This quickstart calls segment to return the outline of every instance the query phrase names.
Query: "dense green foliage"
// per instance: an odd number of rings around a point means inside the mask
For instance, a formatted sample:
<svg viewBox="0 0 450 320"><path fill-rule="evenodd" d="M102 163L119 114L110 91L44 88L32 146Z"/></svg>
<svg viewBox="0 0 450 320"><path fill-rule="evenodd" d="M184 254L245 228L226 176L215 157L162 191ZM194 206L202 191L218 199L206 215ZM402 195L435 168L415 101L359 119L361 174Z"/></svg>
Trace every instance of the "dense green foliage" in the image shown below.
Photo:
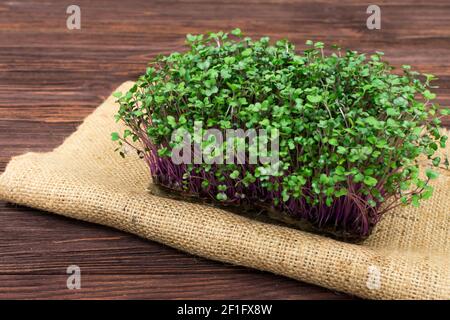
<svg viewBox="0 0 450 320"><path fill-rule="evenodd" d="M189 51L158 57L129 92L116 94L121 107L116 118L124 121L129 128L123 133L113 133L113 139L123 143L130 138L141 141L153 175L173 175L171 179L159 177L163 181L223 202L236 204L249 201L256 195L276 209L294 215L299 213L319 225L327 221L362 234L378 220L378 215L402 202L417 205L421 199L429 198L433 190L427 182L437 174L430 169L421 176L418 161L420 155L429 160L430 166L448 166L448 159L438 155L438 149L445 146L447 137L441 134L439 115L448 113L433 102L435 94L430 91L433 75L421 75L404 65L401 75L392 73L392 67L382 59L383 53L378 52L368 57L355 51L345 51L335 48L328 54L324 53L324 43L307 41L308 48L301 54L296 53L292 44L285 40L281 40L272 45L267 37L254 41L241 35L240 29L235 29L231 35L222 32L187 37ZM181 166L181 170L169 170L162 160L170 161L170 153L175 143L170 141L172 131L180 127L192 133L194 121L202 121L205 129L278 129L280 142L278 173L272 177L267 166L231 164L213 166L208 164ZM335 210L348 211L352 218L341 216ZM381 204L387 201L389 205L380 210Z"/></svg>

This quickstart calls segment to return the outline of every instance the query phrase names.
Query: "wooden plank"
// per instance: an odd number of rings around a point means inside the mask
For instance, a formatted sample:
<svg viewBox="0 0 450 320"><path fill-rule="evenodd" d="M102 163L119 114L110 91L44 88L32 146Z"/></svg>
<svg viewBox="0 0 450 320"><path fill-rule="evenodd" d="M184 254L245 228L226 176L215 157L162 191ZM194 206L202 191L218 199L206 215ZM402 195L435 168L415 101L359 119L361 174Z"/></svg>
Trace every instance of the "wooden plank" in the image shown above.
<svg viewBox="0 0 450 320"><path fill-rule="evenodd" d="M268 35L276 39L286 36L302 50L306 39L319 40L366 52L384 51L393 65L410 64L420 71L434 73L439 77L437 92L441 105L450 106L450 4L447 0L419 1L378 1L382 11L382 30L370 31L365 26L367 2L352 0L315 2L288 0L213 1L209 0L158 1L118 0L77 1L82 13L82 30L66 30L66 3L54 0L49 1L25 0L0 2L0 172L11 157L29 151L48 151L60 144L109 93L123 81L136 78L155 55L183 49L184 34L240 27L249 36ZM282 277L241 267L205 260L119 231L0 202L0 298L187 298L346 299L351 297ZM82 291L70 291L65 287L66 269L71 263L82 267ZM448 116L443 123L450 125Z"/></svg>

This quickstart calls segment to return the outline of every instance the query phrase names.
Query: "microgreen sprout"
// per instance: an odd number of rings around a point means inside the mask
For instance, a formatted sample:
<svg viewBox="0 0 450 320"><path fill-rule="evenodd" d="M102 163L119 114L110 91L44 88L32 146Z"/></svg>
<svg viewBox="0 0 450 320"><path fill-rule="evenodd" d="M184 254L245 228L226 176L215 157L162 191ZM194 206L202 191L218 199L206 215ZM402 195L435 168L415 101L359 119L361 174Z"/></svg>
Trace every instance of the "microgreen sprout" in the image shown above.
<svg viewBox="0 0 450 320"><path fill-rule="evenodd" d="M392 73L393 67L383 60L381 51L369 56L350 50L345 51L334 47L328 55L323 43L307 41L305 52L296 53L294 45L285 39L272 44L267 36L255 41L243 35L238 28L229 34L221 32L187 36L188 51L157 57L128 92L114 94L121 106L115 118L124 122L128 128L122 133L113 133L111 137L122 145L139 141L142 146L140 152L148 163L154 182L175 190L232 206L258 205L298 219L305 219L318 228L331 227L356 236L366 237L384 213L402 204L418 206L421 201L430 197L433 190L428 181L437 177L436 167L448 166L448 158L438 155L438 149L445 147L447 136L442 135L440 118L450 112L432 101L437 97L432 91L433 75L416 73L408 66L403 66L401 74ZM205 127L224 131L228 129L277 129L279 133L279 171L274 176L264 165L236 164L174 164L171 159L171 151L174 146L171 136L173 130L182 128L192 134L195 120L203 122ZM428 160L428 169L421 173L420 158Z"/></svg>

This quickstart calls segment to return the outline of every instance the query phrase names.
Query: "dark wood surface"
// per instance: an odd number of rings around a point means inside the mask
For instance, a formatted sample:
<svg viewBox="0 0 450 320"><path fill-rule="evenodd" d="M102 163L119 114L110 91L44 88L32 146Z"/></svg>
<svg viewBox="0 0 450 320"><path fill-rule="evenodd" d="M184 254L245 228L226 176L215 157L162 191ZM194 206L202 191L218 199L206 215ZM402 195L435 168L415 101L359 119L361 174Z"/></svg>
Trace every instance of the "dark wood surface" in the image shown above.
<svg viewBox="0 0 450 320"><path fill-rule="evenodd" d="M134 79L145 70L146 64L156 54L183 50L184 34L240 28L250 36L288 37L301 49L306 39L320 40L363 51L383 51L394 65L411 64L420 71L436 74L439 78L437 91L441 105L450 106L450 4L449 0L431 1L377 1L382 13L381 30L367 30L366 25L368 3L364 1L297 1L291 0L241 1L136 1L75 1L81 7L81 30L67 30L66 25L66 7L72 3L61 1L2 1L0 5L0 172L4 169L11 156L30 151L48 151L60 144L113 89L125 80ZM0 298L164 298L295 299L349 299L349 296L275 275L203 259L112 229L68 219L36 210L0 202ZM81 290L67 290L66 285L66 267L73 264L80 265L82 274Z"/></svg>

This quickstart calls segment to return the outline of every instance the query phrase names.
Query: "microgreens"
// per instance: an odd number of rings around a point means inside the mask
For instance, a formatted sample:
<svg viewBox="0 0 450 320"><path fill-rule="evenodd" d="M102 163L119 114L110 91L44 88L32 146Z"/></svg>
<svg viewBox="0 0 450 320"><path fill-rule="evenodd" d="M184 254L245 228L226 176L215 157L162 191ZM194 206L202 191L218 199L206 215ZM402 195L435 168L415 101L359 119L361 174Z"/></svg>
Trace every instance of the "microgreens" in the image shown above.
<svg viewBox="0 0 450 320"><path fill-rule="evenodd" d="M401 75L394 74L390 65L382 59L383 53L378 52L368 57L355 51L344 51L336 47L326 56L323 43L306 41L307 49L301 54L296 53L293 44L284 39L271 44L267 36L255 41L242 35L238 28L228 34L222 32L187 36L189 51L157 57L128 92L115 94L121 107L115 118L123 121L129 127L122 133L113 133L112 138L121 144L139 140L143 147L142 153L150 168L154 181L170 188L216 201L226 205L259 205L293 217L305 219L317 227L330 226L353 235L367 236L382 214L401 204L419 205L420 200L429 198L433 192L428 180L437 178L437 173L428 168L422 175L418 157L428 159L429 167L448 166L448 159L437 155L438 148L445 147L447 137L441 134L440 115L450 114L448 109L443 110L433 101L436 97L430 84L435 78L432 74L421 75L405 65ZM171 138L172 130L182 128L192 133L195 121L202 121L206 128L227 129L250 128L270 130L279 129L279 171L275 176L263 165L235 164L174 164L170 157L174 144Z"/></svg>

